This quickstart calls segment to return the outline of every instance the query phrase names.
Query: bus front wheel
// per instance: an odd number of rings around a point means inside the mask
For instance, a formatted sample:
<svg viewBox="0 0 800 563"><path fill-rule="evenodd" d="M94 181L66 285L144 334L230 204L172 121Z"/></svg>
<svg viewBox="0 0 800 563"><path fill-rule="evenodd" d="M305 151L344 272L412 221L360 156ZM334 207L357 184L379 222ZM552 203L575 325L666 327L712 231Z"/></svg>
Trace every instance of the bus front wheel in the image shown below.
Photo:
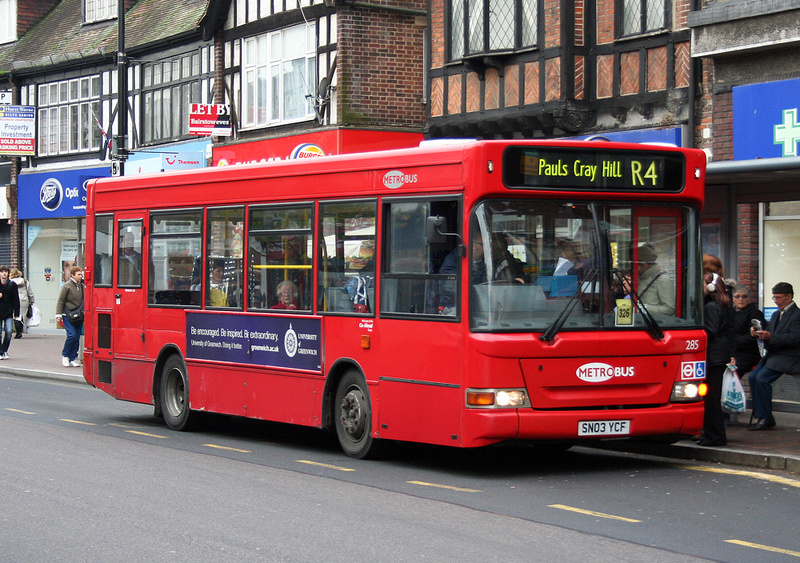
<svg viewBox="0 0 800 563"><path fill-rule="evenodd" d="M197 413L193 414L189 406L189 391L188 378L185 366L179 357L171 356L164 365L160 385L160 408L166 425L173 430L190 430L196 421Z"/></svg>
<svg viewBox="0 0 800 563"><path fill-rule="evenodd" d="M360 459L374 458L378 453L379 441L372 437L372 414L368 388L364 379L359 372L352 370L344 374L338 385L335 397L335 423L338 440L343 450L348 456Z"/></svg>

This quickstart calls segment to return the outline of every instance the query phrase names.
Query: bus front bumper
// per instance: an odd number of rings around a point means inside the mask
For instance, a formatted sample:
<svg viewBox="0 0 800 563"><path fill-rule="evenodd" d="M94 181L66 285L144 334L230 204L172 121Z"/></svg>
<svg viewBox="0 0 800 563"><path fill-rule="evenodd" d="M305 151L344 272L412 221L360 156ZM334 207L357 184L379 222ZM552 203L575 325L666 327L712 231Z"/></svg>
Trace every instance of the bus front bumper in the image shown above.
<svg viewBox="0 0 800 563"><path fill-rule="evenodd" d="M568 410L557 411L537 410L526 408L504 410L500 409L468 409L465 414L462 447L476 447L507 440L576 441L587 440L633 438L699 434L703 424L704 402L671 404L658 407L636 409Z"/></svg>

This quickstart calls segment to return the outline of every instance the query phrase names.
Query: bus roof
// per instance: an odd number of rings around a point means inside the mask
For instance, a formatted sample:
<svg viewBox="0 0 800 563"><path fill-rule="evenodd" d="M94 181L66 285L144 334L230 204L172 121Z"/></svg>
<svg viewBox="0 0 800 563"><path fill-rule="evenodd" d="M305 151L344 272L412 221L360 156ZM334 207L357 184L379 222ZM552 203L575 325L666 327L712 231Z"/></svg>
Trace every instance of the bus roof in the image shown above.
<svg viewBox="0 0 800 563"><path fill-rule="evenodd" d="M463 190L467 177L491 172L484 163L490 161L499 169L504 149L509 146L552 148L577 148L585 150L679 152L686 156L687 170L695 170L694 179L703 180L706 156L701 150L640 144L577 140L498 140L445 139L433 141L423 141L418 147L249 164L245 164L93 180L89 185L89 205L96 212L126 208L199 205L223 199L231 204L265 200L263 181L270 180L269 200L296 199L319 197L358 197ZM683 196L698 203L702 200L702 181L699 188L688 186ZM119 201L120 192L131 193L131 201ZM221 181L230 185L224 195L218 192ZM325 176L325 181L312 182L311 178ZM435 173L424 173L433 166L437 167ZM171 188L169 197L165 197L164 188ZM628 192L617 195L630 198L632 193ZM140 193L142 197L133 197L134 192ZM298 179L303 183L298 191Z"/></svg>

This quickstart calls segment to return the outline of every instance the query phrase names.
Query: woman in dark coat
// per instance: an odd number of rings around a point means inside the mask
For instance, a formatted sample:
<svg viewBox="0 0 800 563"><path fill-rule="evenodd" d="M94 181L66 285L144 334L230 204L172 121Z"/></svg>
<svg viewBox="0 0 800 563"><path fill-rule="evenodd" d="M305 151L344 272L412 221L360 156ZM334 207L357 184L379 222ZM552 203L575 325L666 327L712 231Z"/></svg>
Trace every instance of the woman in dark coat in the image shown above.
<svg viewBox="0 0 800 563"><path fill-rule="evenodd" d="M704 398L705 405L702 438L698 443L702 446L723 446L727 444L724 414L721 407L722 378L726 367L731 361L735 347L733 327L733 318L730 295L721 276L714 273L705 273L704 278L704 291L705 297L704 310L705 322L704 327L708 336L706 371L707 394Z"/></svg>
<svg viewBox="0 0 800 563"><path fill-rule="evenodd" d="M736 286L733 292L733 318L735 338L735 347L734 356L736 360L737 370L740 377L751 371L761 358L758 340L752 337L750 333L750 328L754 319L759 321L763 327L767 327L763 312L751 301L749 289L744 286Z"/></svg>

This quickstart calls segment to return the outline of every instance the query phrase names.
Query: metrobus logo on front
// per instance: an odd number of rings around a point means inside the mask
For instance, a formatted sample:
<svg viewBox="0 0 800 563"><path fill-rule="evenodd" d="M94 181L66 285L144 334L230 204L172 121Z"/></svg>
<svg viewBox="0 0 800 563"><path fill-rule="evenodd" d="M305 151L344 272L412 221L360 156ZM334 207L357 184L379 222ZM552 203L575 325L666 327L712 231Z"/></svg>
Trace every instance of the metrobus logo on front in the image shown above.
<svg viewBox="0 0 800 563"><path fill-rule="evenodd" d="M613 366L603 363L595 362L579 366L576 371L576 376L583 381L595 383L609 380L615 377L632 377L634 374L634 366L629 366L625 367Z"/></svg>

